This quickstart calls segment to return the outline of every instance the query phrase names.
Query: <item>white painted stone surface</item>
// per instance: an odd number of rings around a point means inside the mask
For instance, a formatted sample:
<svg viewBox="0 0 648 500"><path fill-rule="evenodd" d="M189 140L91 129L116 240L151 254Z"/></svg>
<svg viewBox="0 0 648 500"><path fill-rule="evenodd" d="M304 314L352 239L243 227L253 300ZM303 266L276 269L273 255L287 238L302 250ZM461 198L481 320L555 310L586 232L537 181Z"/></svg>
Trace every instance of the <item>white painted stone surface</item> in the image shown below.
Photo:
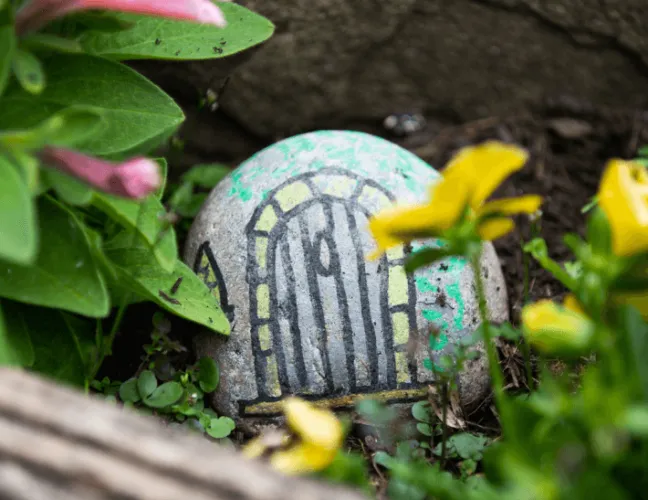
<svg viewBox="0 0 648 500"><path fill-rule="evenodd" d="M292 137L271 146L246 161L213 190L191 228L184 258L215 292L231 319L231 337L203 336L198 342L199 355L212 355L221 367L221 386L213 398L217 411L235 418L276 415L276 401L289 394L330 402L334 406L349 405L357 394L374 394L388 402L408 402L423 398L426 384L434 379L423 360L436 359L479 325L473 278L467 262L454 257L409 276L403 272L403 257L411 248L398 248L373 263L365 259L375 246L367 227L368 216L393 203L413 203L427 200L428 186L440 176L434 169L404 149L382 139L358 132L320 131ZM508 319L507 294L500 266L492 245L486 245L483 266L489 304L494 322ZM489 387L485 356L469 363L459 381L463 400L469 406L484 399ZM430 348L429 333L434 326L442 330L437 342Z"/></svg>

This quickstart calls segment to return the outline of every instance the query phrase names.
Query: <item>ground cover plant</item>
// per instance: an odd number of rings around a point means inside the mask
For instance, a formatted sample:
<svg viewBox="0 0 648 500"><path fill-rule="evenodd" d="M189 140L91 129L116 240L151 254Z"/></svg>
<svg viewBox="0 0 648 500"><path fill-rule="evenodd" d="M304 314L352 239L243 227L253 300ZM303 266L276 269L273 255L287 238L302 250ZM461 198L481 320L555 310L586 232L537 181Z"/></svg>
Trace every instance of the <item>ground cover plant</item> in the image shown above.
<svg viewBox="0 0 648 500"><path fill-rule="evenodd" d="M204 0L157 2L152 1L0 1L0 197L3 201L0 215L0 363L29 368L66 382L89 387L109 354L126 308L132 304L149 300L170 313L199 324L217 334L229 334L229 323L206 287L179 258L175 231L162 201L167 172L165 159L147 156L173 135L184 119L183 112L166 93L122 62L137 59L186 60L221 58L262 42L273 33L271 22L233 3L219 4Z"/></svg>

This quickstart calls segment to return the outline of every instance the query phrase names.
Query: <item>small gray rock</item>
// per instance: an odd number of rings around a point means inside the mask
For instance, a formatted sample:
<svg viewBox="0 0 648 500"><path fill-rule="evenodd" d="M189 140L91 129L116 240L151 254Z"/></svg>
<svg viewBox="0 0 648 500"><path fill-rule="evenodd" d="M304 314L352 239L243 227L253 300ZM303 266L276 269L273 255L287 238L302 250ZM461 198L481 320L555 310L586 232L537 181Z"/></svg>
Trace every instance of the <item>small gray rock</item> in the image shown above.
<svg viewBox="0 0 648 500"><path fill-rule="evenodd" d="M264 149L235 170L213 190L191 228L184 258L210 287L231 320L231 337L205 336L196 341L199 354L215 357L221 368L221 384L212 401L219 412L240 421L262 421L279 413L278 401L289 394L326 402L333 407L349 407L362 395L373 395L388 403L412 402L426 397L426 385L434 379L423 360L431 358L432 362L480 325L472 272L464 260L452 257L409 276L403 271L404 256L413 249L397 247L375 262L365 259L375 246L367 227L368 217L391 204L421 202L427 199L428 186L440 176L433 168L409 152L385 140L358 132L320 131L292 137ZM508 319L507 295L499 262L490 243L485 248L482 270L487 282L487 295L494 322ZM459 382L463 402L470 407L482 401L489 389L485 355L469 363ZM430 348L430 331L436 327L442 332Z"/></svg>

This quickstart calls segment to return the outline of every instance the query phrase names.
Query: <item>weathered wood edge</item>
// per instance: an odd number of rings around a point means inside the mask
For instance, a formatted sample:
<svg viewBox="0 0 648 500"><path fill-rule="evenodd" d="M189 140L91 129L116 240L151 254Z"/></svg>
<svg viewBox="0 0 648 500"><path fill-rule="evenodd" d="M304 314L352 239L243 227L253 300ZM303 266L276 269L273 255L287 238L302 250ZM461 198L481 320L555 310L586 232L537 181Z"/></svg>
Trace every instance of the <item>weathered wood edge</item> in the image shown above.
<svg viewBox="0 0 648 500"><path fill-rule="evenodd" d="M306 479L281 476L262 463L246 459L236 452L176 429L167 428L155 419L126 410L23 371L0 368L0 499L25 500L77 500L116 499L157 500L283 500L287 499L314 500L322 499L359 500L366 498L358 492Z"/></svg>

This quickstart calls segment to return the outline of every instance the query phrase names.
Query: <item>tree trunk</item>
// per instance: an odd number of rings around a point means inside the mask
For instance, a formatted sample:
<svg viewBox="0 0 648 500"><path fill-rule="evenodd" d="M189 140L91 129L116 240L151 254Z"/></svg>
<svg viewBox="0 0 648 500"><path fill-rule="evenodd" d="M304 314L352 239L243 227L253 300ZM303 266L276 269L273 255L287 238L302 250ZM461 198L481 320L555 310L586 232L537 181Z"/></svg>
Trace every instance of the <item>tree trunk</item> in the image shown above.
<svg viewBox="0 0 648 500"><path fill-rule="evenodd" d="M0 368L0 499L23 500L88 500L119 499L156 500L207 500L226 499L247 500L296 499L303 500L331 498L342 500L359 500L363 497L358 493L308 480L280 476L261 463L247 460L239 455L195 435L188 435L178 430L167 428L153 418L127 411L24 372Z"/></svg>

